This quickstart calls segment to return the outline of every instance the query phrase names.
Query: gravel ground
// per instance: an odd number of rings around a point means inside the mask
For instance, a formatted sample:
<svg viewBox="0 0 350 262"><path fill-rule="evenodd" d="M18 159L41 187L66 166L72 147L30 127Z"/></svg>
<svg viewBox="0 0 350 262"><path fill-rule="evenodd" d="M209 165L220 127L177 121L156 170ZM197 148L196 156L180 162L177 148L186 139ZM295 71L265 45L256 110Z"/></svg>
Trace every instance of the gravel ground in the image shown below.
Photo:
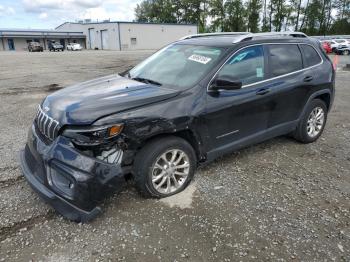
<svg viewBox="0 0 350 262"><path fill-rule="evenodd" d="M181 194L162 200L144 199L136 193L131 181L121 193L106 200L103 204L104 213L89 224L78 224L65 220L40 200L23 179L18 166L18 152L25 144L27 131L32 121L37 103L48 94L54 90L70 84L100 76L119 72L147 56L149 52L84 51L57 53L18 53L0 52L0 212L0 261L209 261L350 261L350 88L350 73L340 69L350 57L340 57L336 82L337 95L324 134L315 144L302 145L287 137L281 137L244 149L221 158L197 171L194 182Z"/></svg>

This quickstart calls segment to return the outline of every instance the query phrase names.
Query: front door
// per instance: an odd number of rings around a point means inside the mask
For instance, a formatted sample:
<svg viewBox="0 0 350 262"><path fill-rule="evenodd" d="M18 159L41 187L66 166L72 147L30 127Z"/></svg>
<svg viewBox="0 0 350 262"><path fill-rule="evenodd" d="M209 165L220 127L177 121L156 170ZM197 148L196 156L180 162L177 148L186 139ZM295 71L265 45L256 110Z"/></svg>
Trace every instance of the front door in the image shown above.
<svg viewBox="0 0 350 262"><path fill-rule="evenodd" d="M8 39L8 46L9 50L15 50L14 40L12 39Z"/></svg>
<svg viewBox="0 0 350 262"><path fill-rule="evenodd" d="M267 66L265 54L267 49L262 45L248 46L239 51L230 58L219 71L214 78L219 78L223 76L230 76L231 79L236 79L242 82L242 88L237 90L220 90L217 92L212 92L208 91L207 96L206 115L204 121L208 129L210 140L207 150L211 153L228 150L237 143L238 148L240 142L244 143L244 141L265 130L267 126L270 113L274 105L270 98L269 89L269 84L263 81L267 78Z"/></svg>

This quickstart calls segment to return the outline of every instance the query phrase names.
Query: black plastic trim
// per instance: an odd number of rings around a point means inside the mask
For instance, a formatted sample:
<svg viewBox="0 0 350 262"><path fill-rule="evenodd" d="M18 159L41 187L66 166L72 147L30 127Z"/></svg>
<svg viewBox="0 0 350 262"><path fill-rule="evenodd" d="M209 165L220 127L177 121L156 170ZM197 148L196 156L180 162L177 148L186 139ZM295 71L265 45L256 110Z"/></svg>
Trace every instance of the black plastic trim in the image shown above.
<svg viewBox="0 0 350 262"><path fill-rule="evenodd" d="M73 205L54 193L50 190L43 184L38 181L36 177L32 174L27 165L24 154L23 149L20 153L20 161L23 174L28 182L35 192L37 192L40 197L46 202L50 205L59 213L65 217L71 220L79 222L85 222L89 221L93 219L101 213L101 208L97 206L90 211L86 211L79 208Z"/></svg>

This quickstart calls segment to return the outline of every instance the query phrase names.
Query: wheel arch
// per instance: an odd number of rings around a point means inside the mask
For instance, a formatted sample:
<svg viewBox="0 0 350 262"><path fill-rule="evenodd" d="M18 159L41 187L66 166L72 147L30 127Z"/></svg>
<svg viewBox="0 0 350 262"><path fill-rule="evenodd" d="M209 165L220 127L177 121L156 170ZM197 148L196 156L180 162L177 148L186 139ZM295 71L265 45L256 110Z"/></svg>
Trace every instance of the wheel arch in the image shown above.
<svg viewBox="0 0 350 262"><path fill-rule="evenodd" d="M202 143L198 135L196 135L194 131L190 129L186 129L184 130L180 130L173 132L165 132L160 134L156 134L142 141L143 142L139 145L139 149L140 149L150 142L157 139L169 136L173 136L181 138L188 142L193 148L196 154L197 160L197 162L201 162L200 161L205 159L204 152L202 147Z"/></svg>
<svg viewBox="0 0 350 262"><path fill-rule="evenodd" d="M318 95L312 99L319 99L325 102L326 106L327 106L327 110L331 109L330 108L331 97L330 93L326 92L328 93L325 93Z"/></svg>
<svg viewBox="0 0 350 262"><path fill-rule="evenodd" d="M319 99L325 102L328 110L330 110L331 104L331 92L329 89L325 89L316 92L311 95L305 104L303 109L299 117L299 121L301 117L302 117L306 110L310 102L315 99Z"/></svg>

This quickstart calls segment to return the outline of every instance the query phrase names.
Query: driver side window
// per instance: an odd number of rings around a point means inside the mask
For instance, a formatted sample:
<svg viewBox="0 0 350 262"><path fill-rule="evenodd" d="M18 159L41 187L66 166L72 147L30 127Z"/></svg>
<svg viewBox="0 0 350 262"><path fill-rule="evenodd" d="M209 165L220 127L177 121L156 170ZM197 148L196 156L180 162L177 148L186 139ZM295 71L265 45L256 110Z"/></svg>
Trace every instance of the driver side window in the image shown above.
<svg viewBox="0 0 350 262"><path fill-rule="evenodd" d="M241 81L243 86L247 85L264 80L265 76L264 59L264 53L262 44L257 46L253 46L245 48L237 53L229 59L219 72L217 76L230 76L231 78L235 78L240 81Z"/></svg>

